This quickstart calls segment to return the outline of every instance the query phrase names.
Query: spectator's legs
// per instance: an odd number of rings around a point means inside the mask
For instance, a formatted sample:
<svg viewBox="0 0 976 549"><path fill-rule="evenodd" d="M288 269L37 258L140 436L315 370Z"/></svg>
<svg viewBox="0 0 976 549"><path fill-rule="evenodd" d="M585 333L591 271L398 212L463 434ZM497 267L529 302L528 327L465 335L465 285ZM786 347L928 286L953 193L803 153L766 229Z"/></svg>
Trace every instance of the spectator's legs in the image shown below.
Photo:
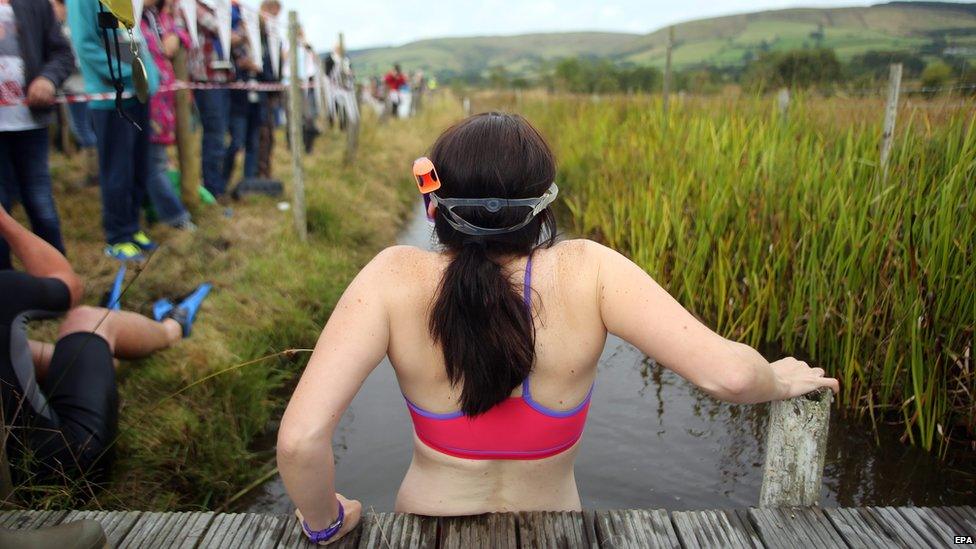
<svg viewBox="0 0 976 549"><path fill-rule="evenodd" d="M147 188L148 194L160 221L175 227L180 227L190 221L190 215L173 189L168 174L168 163L167 146L162 144L149 143L149 153L150 173Z"/></svg>
<svg viewBox="0 0 976 549"><path fill-rule="evenodd" d="M81 150L85 165L84 184L93 186L98 184L98 170L96 146L96 136L94 132L89 106L86 102L68 103L68 109L71 128Z"/></svg>
<svg viewBox="0 0 976 549"><path fill-rule="evenodd" d="M7 145L14 174L14 180L19 190L22 203L30 221L32 231L64 254L65 250L62 238L59 217L53 197L48 155L48 128L41 128L27 131L11 132Z"/></svg>
<svg viewBox="0 0 976 549"><path fill-rule="evenodd" d="M68 103L68 108L71 130L78 143L79 147L85 148L94 147L96 143L96 136L93 129L90 114L90 110L87 102L79 102L75 103Z"/></svg>
<svg viewBox="0 0 976 549"><path fill-rule="evenodd" d="M228 90L196 90L194 94L201 121L202 129L201 168L205 188L218 198L226 192L226 181L223 175L226 136L228 129L228 123L230 103Z"/></svg>
<svg viewBox="0 0 976 549"><path fill-rule="evenodd" d="M248 111L246 119L246 128L244 146L245 150L244 173L244 178L252 178L258 176L258 160L259 138L259 131L262 124L262 105L259 103L250 103L248 106Z"/></svg>
<svg viewBox="0 0 976 549"><path fill-rule="evenodd" d="M275 141L276 117L276 110L279 103L279 97L277 93L272 92L262 97L262 121L258 133L258 149L257 172L259 177L270 179L272 176L272 164Z"/></svg>
<svg viewBox="0 0 976 549"><path fill-rule="evenodd" d="M138 144L143 142L142 132L118 115L114 109L90 109L97 140L103 223L107 242L114 245L133 241L134 234L139 230L139 211L142 195L135 191L137 185L135 168ZM137 110L127 106L126 110L131 115ZM146 120L142 120L141 125L147 130Z"/></svg>
<svg viewBox="0 0 976 549"><path fill-rule="evenodd" d="M229 123L230 142L224 151L223 178L225 182L229 182L232 176L237 153L244 147L247 130L247 117L246 113L231 112Z"/></svg>
<svg viewBox="0 0 976 549"><path fill-rule="evenodd" d="M0 132L0 204L5 210L9 211L13 201L10 195L10 187L14 180L14 175L12 159L13 153L10 143L11 139L11 132ZM9 246L3 238L0 238L0 270L7 270L12 268Z"/></svg>
<svg viewBox="0 0 976 549"><path fill-rule="evenodd" d="M62 338L72 333L85 332L97 334L107 341L114 357L122 359L134 359L143 358L172 345L182 339L182 328L175 320L166 319L162 322L158 322L137 313L125 311L112 311L103 308L87 306L79 306L70 311L60 326L59 337Z"/></svg>

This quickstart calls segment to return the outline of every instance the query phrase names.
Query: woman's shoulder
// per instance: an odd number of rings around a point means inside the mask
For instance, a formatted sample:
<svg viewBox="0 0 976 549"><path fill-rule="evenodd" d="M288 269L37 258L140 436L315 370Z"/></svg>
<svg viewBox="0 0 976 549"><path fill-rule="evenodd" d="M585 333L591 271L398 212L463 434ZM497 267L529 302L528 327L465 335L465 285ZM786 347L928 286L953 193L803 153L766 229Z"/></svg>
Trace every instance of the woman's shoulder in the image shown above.
<svg viewBox="0 0 976 549"><path fill-rule="evenodd" d="M608 252L612 252L611 249L595 241L583 238L561 240L548 249L561 261L568 262L578 267L582 267L586 265L596 265Z"/></svg>
<svg viewBox="0 0 976 549"><path fill-rule="evenodd" d="M369 272L371 276L384 281L402 280L402 277L414 277L435 271L445 260L441 254L416 247L407 245L393 245L382 250L363 268L363 273Z"/></svg>

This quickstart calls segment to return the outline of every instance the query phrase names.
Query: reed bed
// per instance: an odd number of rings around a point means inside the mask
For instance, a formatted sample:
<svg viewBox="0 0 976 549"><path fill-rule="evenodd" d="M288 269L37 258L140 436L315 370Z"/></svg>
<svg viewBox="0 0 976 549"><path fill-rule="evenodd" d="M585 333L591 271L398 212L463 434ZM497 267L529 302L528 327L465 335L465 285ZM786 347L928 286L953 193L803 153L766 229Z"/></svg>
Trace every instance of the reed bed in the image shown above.
<svg viewBox="0 0 976 549"><path fill-rule="evenodd" d="M877 100L802 98L794 101L787 116L779 115L772 99L738 96L673 101L670 116L663 116L659 98L511 97L509 106L524 113L551 139L560 161L560 180L572 232L599 240L627 254L663 284L683 304L724 335L756 345L772 345L810 360L841 380L841 409L903 426L907 441L943 453L953 441L976 440L976 380L972 358L976 310L976 133L976 103L911 100L902 106L887 180L882 180L878 163L883 103Z"/></svg>

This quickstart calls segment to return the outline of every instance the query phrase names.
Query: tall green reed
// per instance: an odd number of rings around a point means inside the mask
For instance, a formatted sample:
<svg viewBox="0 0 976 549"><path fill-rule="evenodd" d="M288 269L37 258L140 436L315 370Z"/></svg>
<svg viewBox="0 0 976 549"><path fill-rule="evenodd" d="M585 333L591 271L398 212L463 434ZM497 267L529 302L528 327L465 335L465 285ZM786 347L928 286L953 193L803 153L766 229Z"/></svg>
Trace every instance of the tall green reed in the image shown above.
<svg viewBox="0 0 976 549"><path fill-rule="evenodd" d="M929 102L903 107L887 180L879 178L878 153L882 104L844 99L799 98L785 118L764 98L730 97L684 101L663 118L659 99L633 97L606 99L554 97L522 100L518 108L549 135L558 156L571 229L623 251L665 285L675 297L725 335L756 345L774 343L815 363L841 379L841 405L876 420L897 420L904 426L906 439L929 450L945 451L949 440L976 437L976 378L971 360L976 316L976 134L973 108L941 109Z"/></svg>

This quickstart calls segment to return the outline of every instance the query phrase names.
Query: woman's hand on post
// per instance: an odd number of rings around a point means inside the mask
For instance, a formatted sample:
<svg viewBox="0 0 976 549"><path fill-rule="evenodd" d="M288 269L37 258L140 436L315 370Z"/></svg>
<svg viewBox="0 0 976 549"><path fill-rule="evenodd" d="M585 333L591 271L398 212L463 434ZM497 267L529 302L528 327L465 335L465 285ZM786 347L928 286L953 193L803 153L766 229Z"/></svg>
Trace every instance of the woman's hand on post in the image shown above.
<svg viewBox="0 0 976 549"><path fill-rule="evenodd" d="M337 534L327 541L317 543L320 545L328 545L338 541L357 527L362 517L362 504L357 500L351 500L336 492L336 495L343 508L345 514L342 527ZM295 512L300 528L304 521L304 517L298 508Z"/></svg>
<svg viewBox="0 0 976 549"><path fill-rule="evenodd" d="M800 361L792 357L787 357L770 364L775 374L777 381L782 388L782 400L804 395L824 387L831 389L836 394L839 390L839 382L836 378L825 377L825 369L810 367L806 362Z"/></svg>

